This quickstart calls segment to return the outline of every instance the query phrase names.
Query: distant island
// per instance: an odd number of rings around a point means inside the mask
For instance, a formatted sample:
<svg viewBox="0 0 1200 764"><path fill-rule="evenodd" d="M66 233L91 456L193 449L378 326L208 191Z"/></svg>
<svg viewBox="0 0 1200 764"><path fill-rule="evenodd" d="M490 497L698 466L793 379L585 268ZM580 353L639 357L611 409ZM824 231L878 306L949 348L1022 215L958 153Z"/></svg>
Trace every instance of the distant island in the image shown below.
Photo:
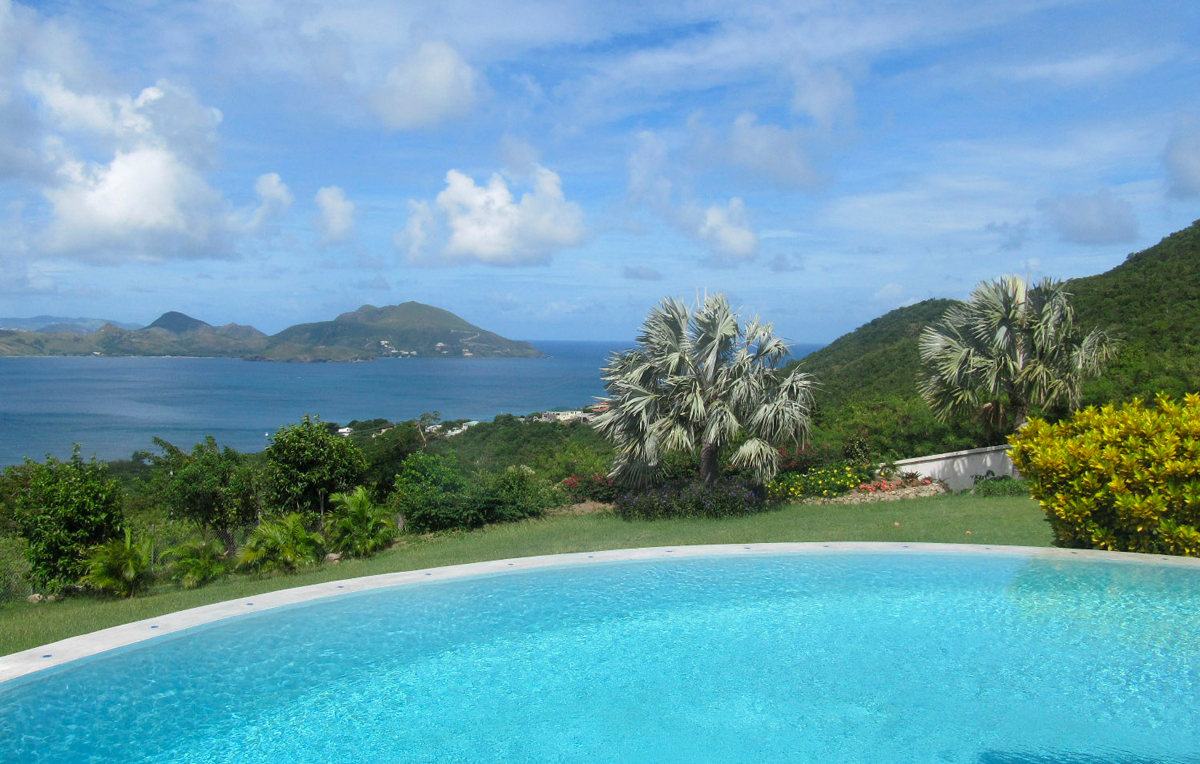
<svg viewBox="0 0 1200 764"><path fill-rule="evenodd" d="M146 328L126 328L109 321L92 331L85 331L88 319L68 319L43 325L38 330L0 329L0 356L148 356L231 357L252 360L291 362L348 362L392 358L433 357L439 358L540 357L541 353L528 342L510 340L471 324L447 310L412 301L385 307L367 305L329 321L295 325L270 336L251 326L232 324L214 326L176 311L166 312ZM38 319L2 319L8 327L23 321L38 326Z"/></svg>

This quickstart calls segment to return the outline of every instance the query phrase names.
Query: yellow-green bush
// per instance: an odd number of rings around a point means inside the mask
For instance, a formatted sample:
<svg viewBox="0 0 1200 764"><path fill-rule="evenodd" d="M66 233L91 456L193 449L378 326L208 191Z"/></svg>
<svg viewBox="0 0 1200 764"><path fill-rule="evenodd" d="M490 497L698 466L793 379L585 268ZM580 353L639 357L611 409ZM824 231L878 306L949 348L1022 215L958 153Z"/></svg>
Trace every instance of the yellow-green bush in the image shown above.
<svg viewBox="0 0 1200 764"><path fill-rule="evenodd" d="M1121 407L1087 408L1076 413L1071 419L1055 424L1036 419L1011 439L1013 462L1029 482L1031 492L1046 512L1058 545L1067 547L1200 556L1200 395L1191 394L1181 403L1160 395L1152 407L1137 399Z"/></svg>

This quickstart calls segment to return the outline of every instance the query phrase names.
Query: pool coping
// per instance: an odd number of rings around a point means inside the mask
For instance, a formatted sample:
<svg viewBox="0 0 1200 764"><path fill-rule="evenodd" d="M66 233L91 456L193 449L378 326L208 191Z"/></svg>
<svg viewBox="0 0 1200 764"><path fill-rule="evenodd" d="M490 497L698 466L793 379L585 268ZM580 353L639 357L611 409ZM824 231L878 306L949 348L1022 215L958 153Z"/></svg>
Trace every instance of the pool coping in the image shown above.
<svg viewBox="0 0 1200 764"><path fill-rule="evenodd" d="M1200 559L1119 552L997 545L884 542L775 542L711 545L679 545L568 553L495 560L350 578L273 591L192 608L76 636L0 657L0 683L98 654L189 629L242 615L370 590L424 582L450 580L551 567L703 556L854 552L941 553L1019 556L1046 559L1077 559L1200 568Z"/></svg>

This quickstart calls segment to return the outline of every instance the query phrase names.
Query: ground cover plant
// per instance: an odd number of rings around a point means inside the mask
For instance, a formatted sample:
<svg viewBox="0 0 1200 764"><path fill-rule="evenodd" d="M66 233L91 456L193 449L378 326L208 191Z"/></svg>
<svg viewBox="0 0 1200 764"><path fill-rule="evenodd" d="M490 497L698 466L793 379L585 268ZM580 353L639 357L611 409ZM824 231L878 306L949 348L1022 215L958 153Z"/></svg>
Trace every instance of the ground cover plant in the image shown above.
<svg viewBox="0 0 1200 764"><path fill-rule="evenodd" d="M999 544L1049 546L1052 536L1038 504L1026 497L981 498L960 494L897 502L867 504L854 507L815 505L784 505L770 512L716 519L703 517L628 521L613 513L559 514L471 530L405 538L401 543L370 558L310 566L293 575L261 577L240 575L219 579L202 588L180 589L169 583L159 583L146 594L134 598L108 599L80 596L53 603L30 604L20 599L0 608L0 655L70 636L183 609L269 591L350 577L519 556L652 546L797 541L876 541Z"/></svg>

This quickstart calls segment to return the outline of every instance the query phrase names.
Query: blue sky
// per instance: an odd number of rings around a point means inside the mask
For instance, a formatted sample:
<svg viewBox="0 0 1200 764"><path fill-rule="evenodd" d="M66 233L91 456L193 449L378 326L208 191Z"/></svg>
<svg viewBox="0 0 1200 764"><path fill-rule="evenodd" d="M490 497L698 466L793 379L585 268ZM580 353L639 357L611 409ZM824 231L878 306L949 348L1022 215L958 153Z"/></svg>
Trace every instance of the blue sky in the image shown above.
<svg viewBox="0 0 1200 764"><path fill-rule="evenodd" d="M1012 272L1066 278L1100 272L1200 217L1200 4L1193 2L826 2L769 3L446 2L55 2L23 4L0 0L0 315L82 315L145 323L174 308L212 323L246 322L269 332L359 307L415 300L438 305L510 337L536 339L625 339L661 297L719 290L796 342L826 342L891 309L930 297L964 297L977 281Z"/></svg>

